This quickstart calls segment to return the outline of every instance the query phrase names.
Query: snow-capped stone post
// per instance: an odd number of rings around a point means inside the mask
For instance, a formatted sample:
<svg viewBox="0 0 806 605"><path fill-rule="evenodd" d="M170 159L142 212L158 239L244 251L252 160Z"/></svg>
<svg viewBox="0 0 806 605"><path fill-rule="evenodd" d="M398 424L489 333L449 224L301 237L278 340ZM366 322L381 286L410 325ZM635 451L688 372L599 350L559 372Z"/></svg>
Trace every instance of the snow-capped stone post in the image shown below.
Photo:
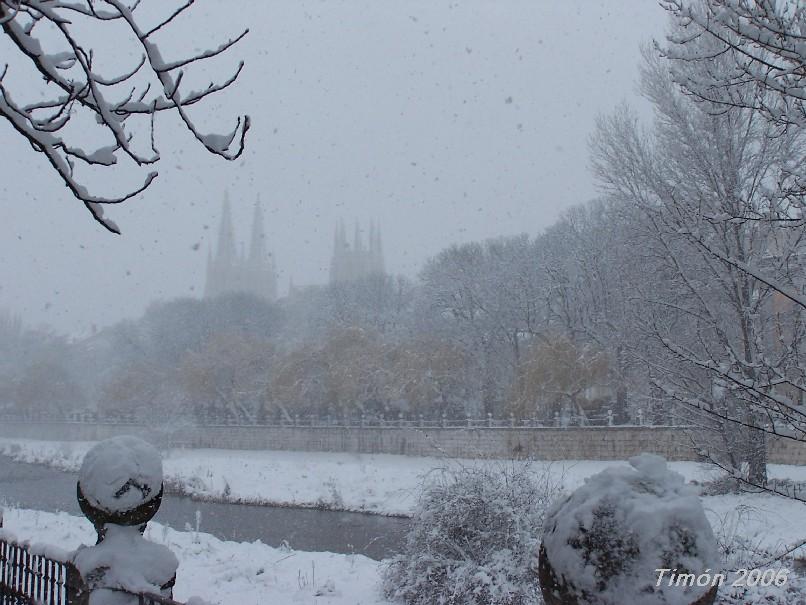
<svg viewBox="0 0 806 605"><path fill-rule="evenodd" d="M714 602L722 575L719 570L716 541L698 496L679 474L670 471L663 457L644 454L630 459L630 467L611 467L588 479L584 485L554 505L545 519L543 538L539 551L538 572L545 605L710 605Z"/></svg>
<svg viewBox="0 0 806 605"><path fill-rule="evenodd" d="M73 560L90 592L89 605L122 605L137 604L137 598L128 593L146 592L171 597L178 561L174 554L166 547L146 540L143 536L147 523L156 513L160 505L163 491L162 462L159 453L152 445L135 436L120 436L100 442L87 453L81 466L77 488L78 501L82 511L94 525L98 536L96 546L81 546L74 554Z"/></svg>

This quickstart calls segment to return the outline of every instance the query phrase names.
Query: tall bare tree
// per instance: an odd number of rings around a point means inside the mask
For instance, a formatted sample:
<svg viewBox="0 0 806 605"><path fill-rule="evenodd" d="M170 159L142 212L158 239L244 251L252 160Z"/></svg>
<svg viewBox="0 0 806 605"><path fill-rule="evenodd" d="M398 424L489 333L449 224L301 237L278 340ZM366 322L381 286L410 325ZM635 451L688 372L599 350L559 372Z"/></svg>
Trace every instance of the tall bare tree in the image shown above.
<svg viewBox="0 0 806 605"><path fill-rule="evenodd" d="M801 269L796 259L802 247L801 232L783 238L770 221L754 220L771 212L769 191L779 183L802 143L798 130L784 131L752 109L736 107L719 112L685 98L677 90L667 66L647 53L642 82L644 93L653 104L657 115L652 133L643 133L627 110L601 120L592 142L594 171L606 192L638 208L642 216L639 235L648 251L647 264L658 277L660 287L640 293L644 303L644 326L666 352L666 361L656 363L663 392L714 420L724 439L724 452L713 459L761 486L766 480L765 433L801 439L806 435L803 415L788 389L802 383L803 318L791 312L776 310L774 289L745 270L744 266L765 266L778 282L793 285Z"/></svg>

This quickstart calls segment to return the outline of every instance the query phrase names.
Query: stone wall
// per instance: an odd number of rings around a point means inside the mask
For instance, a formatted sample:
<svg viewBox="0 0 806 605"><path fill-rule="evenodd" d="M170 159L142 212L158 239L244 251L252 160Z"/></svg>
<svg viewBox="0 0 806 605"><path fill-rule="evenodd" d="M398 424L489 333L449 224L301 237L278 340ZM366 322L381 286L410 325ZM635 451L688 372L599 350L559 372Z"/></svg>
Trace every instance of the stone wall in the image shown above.
<svg viewBox="0 0 806 605"><path fill-rule="evenodd" d="M262 450L314 451L475 458L497 458L530 457L546 460L576 459L593 460L624 459L642 452L658 453L670 460L697 460L690 434L684 429L673 427L517 428L410 428L392 427L354 428L337 427L183 426L170 428L133 425L44 422L32 423L0 421L0 437L74 441L95 441L121 434L138 434L162 446ZM774 463L806 465L806 444L785 439L771 439L769 445L769 462Z"/></svg>

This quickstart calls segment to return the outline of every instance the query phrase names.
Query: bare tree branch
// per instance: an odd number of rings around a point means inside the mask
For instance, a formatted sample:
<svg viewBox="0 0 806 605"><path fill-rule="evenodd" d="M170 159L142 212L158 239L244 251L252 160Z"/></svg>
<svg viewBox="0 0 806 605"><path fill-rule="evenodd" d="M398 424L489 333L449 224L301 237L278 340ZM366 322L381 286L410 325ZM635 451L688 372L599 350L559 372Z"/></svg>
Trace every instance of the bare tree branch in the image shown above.
<svg viewBox="0 0 806 605"><path fill-rule="evenodd" d="M184 91L182 85L186 70L207 59L221 55L243 39L247 30L217 46L186 58L168 61L163 59L159 46L150 39L154 34L167 30L196 0L187 0L158 23L147 26L134 14L139 2L127 4L120 0L0 0L0 29L10 43L44 81L50 94L55 88L61 94L26 104L14 102L9 75L18 65L5 66L0 77L0 115L38 152L43 154L74 196L86 206L95 220L112 232L119 233L117 226L103 215L102 205L120 203L143 192L157 176L157 171L150 171L140 184L122 195L92 194L74 170L74 159L86 166L113 167L122 157L139 167L159 163L160 155L156 145L154 115L159 112L174 111L189 132L209 152L228 160L240 158L251 122L248 115L238 117L232 130L222 134L202 133L187 112L189 107L234 84L245 66L242 61L229 76L198 90ZM93 23L98 28L111 21L124 24L130 35L128 42L140 47L140 59L132 66L104 76L94 66L96 51L91 41L78 37L79 24ZM111 142L86 151L77 141L68 141L67 124L89 116ZM149 119L146 129L148 146L144 152L138 128L127 129L127 119L143 115Z"/></svg>

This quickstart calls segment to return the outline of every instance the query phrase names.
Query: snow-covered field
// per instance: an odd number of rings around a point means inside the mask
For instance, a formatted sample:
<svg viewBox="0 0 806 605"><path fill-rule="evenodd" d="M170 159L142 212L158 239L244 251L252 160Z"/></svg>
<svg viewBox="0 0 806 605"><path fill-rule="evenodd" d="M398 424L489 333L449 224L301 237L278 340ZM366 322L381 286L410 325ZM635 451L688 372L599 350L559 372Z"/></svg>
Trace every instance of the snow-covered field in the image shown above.
<svg viewBox="0 0 806 605"><path fill-rule="evenodd" d="M424 476L455 465L486 464L492 465L515 464L510 461L477 461L383 455L223 450L172 450L163 452L166 478L183 491L207 498L314 506L320 505L385 514L410 514L415 504L419 486ZM153 523L149 537L170 546L181 560L176 595L184 599L195 593L219 603L304 603L363 604L386 603L377 590L379 563L361 556L285 551L257 543L245 544L221 541L207 534L175 531ZM778 553L806 538L806 504L762 494L703 496L705 510L719 540L734 549L738 558L765 564L769 553ZM88 521L75 517L27 511L12 511L6 515L6 527L22 536L70 547L95 539ZM0 453L19 461L40 463L75 471L91 443L64 443L1 439ZM765 566L791 569L787 586L759 589L731 599L729 588L721 590L721 603L806 603L806 583L792 558L770 563ZM546 468L569 489L574 489L587 477L616 462L589 461L531 462L536 473ZM696 463L671 463L671 467L689 480L706 480L713 471ZM806 467L770 466L771 477L806 481ZM794 552L806 561L806 548ZM328 592L332 580L335 592Z"/></svg>

